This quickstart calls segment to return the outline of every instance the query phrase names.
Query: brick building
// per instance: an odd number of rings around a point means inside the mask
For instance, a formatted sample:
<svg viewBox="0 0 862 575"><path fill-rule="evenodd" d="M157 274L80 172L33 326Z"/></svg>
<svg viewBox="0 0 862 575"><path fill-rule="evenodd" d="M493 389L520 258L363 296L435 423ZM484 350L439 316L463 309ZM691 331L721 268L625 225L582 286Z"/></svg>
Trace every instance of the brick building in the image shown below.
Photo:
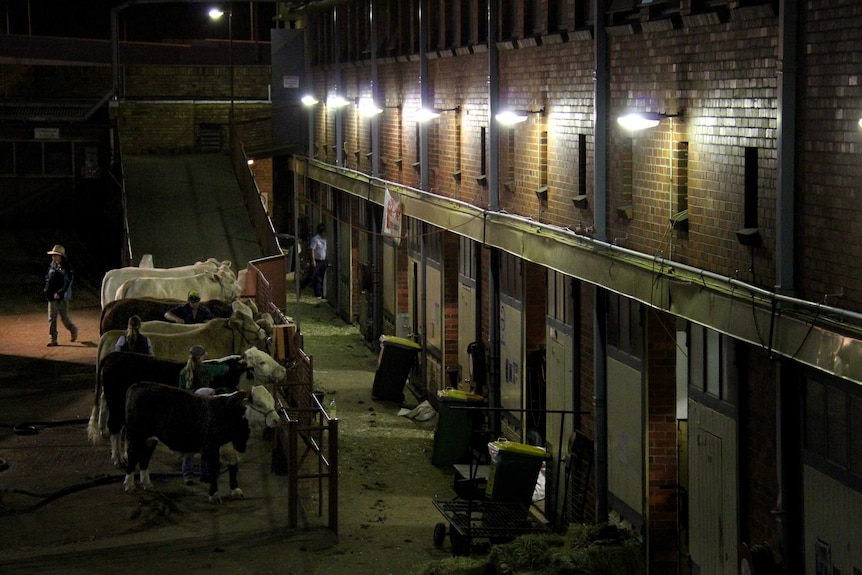
<svg viewBox="0 0 862 575"><path fill-rule="evenodd" d="M410 337L422 344L421 360L407 387L419 399L452 385L481 389L502 413L490 422L499 434L518 441L538 435L549 449L547 514L556 521L617 522L641 536L652 573L726 574L769 571L778 560L784 573L858 572L862 567L862 466L860 334L858 175L862 6L840 0L555 0L518 2L478 0L325 0L280 3L270 63L234 62L243 87L231 100L239 142L257 161L254 175L271 187L271 215L281 229L302 237L320 221L329 223L331 252L327 300L374 345L382 334ZM121 66L124 82L111 116L125 148L138 152L197 151L214 126L225 149L229 140L224 67L147 60L136 67L129 55ZM559 454L567 454L571 439L591 463L585 490L568 485ZM398 238L384 232L387 197L399 199L403 216ZM638 130L623 127L618 118L640 112L651 126ZM2 145L16 147L28 138L6 125ZM504 126L496 116L511 111L521 122ZM6 63L5 84L23 75ZM317 103L302 109L303 95L313 95ZM425 108L435 117L423 121L417 110ZM472 368L486 363L484 379Z"/></svg>

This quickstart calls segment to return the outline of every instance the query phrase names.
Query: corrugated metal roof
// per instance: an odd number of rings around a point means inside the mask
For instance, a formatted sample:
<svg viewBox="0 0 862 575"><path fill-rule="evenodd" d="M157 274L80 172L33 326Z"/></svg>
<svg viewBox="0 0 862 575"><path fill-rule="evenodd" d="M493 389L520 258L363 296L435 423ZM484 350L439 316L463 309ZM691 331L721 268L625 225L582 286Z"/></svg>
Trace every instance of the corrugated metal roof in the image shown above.
<svg viewBox="0 0 862 575"><path fill-rule="evenodd" d="M99 102L95 101L87 104L34 103L30 102L12 103L0 103L0 120L5 121L32 122L82 122L87 120Z"/></svg>

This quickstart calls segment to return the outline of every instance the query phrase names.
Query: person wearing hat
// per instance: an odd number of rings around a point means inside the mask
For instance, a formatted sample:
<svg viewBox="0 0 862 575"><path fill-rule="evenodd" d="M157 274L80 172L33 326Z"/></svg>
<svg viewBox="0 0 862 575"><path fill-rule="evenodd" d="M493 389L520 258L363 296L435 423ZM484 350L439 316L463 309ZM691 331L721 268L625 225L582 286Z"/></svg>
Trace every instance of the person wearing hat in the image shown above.
<svg viewBox="0 0 862 575"><path fill-rule="evenodd" d="M214 317L211 311L205 305L201 304L201 299L198 291L193 289L188 292L187 299L187 303L179 305L171 309L164 314L164 318L169 321L180 324L194 324L205 323Z"/></svg>
<svg viewBox="0 0 862 575"><path fill-rule="evenodd" d="M179 387L203 395L212 395L215 391L212 387L212 377L204 360L207 354L204 348L200 345L193 345L189 350L189 356L186 364L180 372ZM183 454L181 468L184 482L188 485L193 484L194 453ZM207 473L206 466L201 461L200 477L201 481L207 480Z"/></svg>
<svg viewBox="0 0 862 575"><path fill-rule="evenodd" d="M120 336L115 344L115 351L133 352L154 355L152 344L150 340L147 336L140 334L140 330L142 323L140 317L136 315L132 315L128 320L126 333Z"/></svg>
<svg viewBox="0 0 862 575"><path fill-rule="evenodd" d="M62 324L70 331L72 343L76 341L78 336L78 329L71 320L68 309L68 303L71 299L71 287L73 280L73 272L67 258L64 246L57 244L47 254L53 257L48 269L43 290L46 296L48 304L49 330L50 340L47 346L52 347L58 346L57 318L59 314Z"/></svg>

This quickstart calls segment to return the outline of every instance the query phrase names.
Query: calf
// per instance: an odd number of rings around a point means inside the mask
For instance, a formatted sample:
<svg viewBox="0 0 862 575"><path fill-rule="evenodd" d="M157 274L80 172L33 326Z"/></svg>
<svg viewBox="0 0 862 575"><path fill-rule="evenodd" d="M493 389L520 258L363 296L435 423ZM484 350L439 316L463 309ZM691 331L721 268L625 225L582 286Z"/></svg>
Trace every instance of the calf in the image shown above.
<svg viewBox="0 0 862 575"><path fill-rule="evenodd" d="M235 392L231 394L207 396L152 382L140 382L131 386L126 397L126 431L128 446L128 460L124 485L125 491L132 492L136 488L133 475L136 468L140 468L140 484L146 489L152 488L148 466L157 442L161 442L170 449L183 453L200 453L209 470L209 499L221 503L217 485L219 464L219 447L230 443L237 452L244 454L250 434L250 421L257 422L266 417L265 411L274 405L272 396L263 387L256 387L250 392ZM238 491L237 464L229 465L231 494Z"/></svg>
<svg viewBox="0 0 862 575"><path fill-rule="evenodd" d="M121 432L125 422L126 391L135 383L142 381L150 381L176 387L178 386L180 370L185 366L185 362L166 360L143 354L127 352L112 352L100 363L94 405L88 425L88 435L94 443L102 437L110 437L111 458L115 466L123 468L123 459L121 445ZM240 386L241 375L245 374L249 378L253 377L244 356L234 355L215 360L209 360L205 363L217 363L227 366L227 373L213 377L212 387L220 391L236 391Z"/></svg>

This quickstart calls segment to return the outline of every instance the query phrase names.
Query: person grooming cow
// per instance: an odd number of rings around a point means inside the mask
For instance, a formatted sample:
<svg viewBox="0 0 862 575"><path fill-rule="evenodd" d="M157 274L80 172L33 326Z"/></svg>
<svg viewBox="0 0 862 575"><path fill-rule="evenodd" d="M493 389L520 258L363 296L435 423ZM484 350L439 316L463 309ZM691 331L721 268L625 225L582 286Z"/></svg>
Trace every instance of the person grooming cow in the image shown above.
<svg viewBox="0 0 862 575"><path fill-rule="evenodd" d="M67 258L64 246L57 244L47 254L53 257L48 269L43 290L47 298L50 342L46 346L55 348L58 344L57 318L59 314L62 324L70 331L72 343L76 341L78 336L78 329L70 318L68 307L68 303L71 299L71 288L73 281L73 271Z"/></svg>
<svg viewBox="0 0 862 575"><path fill-rule="evenodd" d="M195 345L190 348L187 362L180 372L179 387L193 392L199 395L212 395L216 392L212 387L213 377L220 374L210 372L213 370L218 370L225 367L217 364L205 364L206 351L201 345ZM194 465L194 453L183 454L182 463L182 476L186 485L193 485ZM208 471L206 463L202 458L200 468L200 479L202 483L208 481Z"/></svg>
<svg viewBox="0 0 862 575"><path fill-rule="evenodd" d="M164 314L164 318L169 321L180 324L192 324L205 323L214 317L211 311L205 305L201 304L201 298L197 290L189 290L186 303L175 307Z"/></svg>
<svg viewBox="0 0 862 575"><path fill-rule="evenodd" d="M142 322L139 316L134 315L129 318L126 333L119 337L115 345L115 351L143 353L150 356L154 355L152 344L148 337L140 333L141 326Z"/></svg>

